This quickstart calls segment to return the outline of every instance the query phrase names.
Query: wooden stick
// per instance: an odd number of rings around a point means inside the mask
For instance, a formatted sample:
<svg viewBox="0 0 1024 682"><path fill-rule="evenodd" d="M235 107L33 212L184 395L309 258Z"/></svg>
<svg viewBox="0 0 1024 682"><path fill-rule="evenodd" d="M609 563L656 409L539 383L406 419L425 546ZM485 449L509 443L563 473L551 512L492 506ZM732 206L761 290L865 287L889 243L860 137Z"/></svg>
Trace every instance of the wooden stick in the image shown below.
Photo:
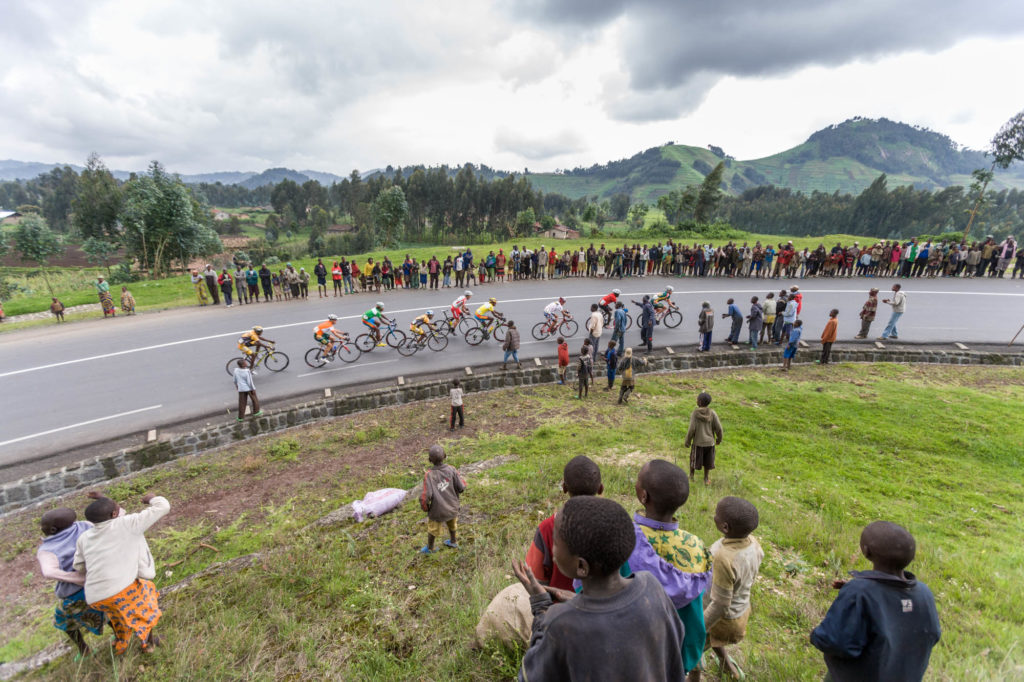
<svg viewBox="0 0 1024 682"><path fill-rule="evenodd" d="M1011 341L1006 345L1011 346L1024 329L1024 325L1021 326L1021 327L1011 340Z"/></svg>

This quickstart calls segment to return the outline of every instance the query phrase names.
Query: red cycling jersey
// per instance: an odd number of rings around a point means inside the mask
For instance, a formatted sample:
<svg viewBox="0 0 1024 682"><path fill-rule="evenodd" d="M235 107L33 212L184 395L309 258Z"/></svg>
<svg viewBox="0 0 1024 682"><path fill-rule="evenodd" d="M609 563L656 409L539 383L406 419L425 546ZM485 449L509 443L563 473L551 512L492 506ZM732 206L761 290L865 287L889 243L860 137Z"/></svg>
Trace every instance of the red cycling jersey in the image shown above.
<svg viewBox="0 0 1024 682"><path fill-rule="evenodd" d="M613 293L609 293L600 300L600 304L605 306L613 304L617 302L617 296Z"/></svg>

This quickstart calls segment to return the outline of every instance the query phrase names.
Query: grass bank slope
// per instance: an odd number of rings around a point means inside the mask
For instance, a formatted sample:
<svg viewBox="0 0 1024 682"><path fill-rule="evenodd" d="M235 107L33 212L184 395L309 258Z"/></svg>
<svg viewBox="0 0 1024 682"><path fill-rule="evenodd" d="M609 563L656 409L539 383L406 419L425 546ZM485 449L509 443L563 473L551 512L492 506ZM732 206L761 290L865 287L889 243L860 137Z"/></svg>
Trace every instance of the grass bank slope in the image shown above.
<svg viewBox="0 0 1024 682"><path fill-rule="evenodd" d="M737 658L752 680L819 680L825 667L806 639L834 597L830 581L867 566L857 548L862 526L878 518L904 523L918 539L918 556L911 569L934 590L944 633L933 657L928 680L1018 680L1024 674L1020 516L1024 511L1019 405L1024 396L1018 369L879 366L799 368L787 377L768 370L643 376L632 404L620 408L601 390L579 403L557 386L467 396L468 428L450 440L441 422L445 404L423 403L340 419L161 468L115 485L107 492L136 510L140 493L150 488L171 498L173 513L149 535L163 587L217 562L258 550L260 557L251 567L202 580L163 599L165 648L146 658L134 647L119 661L105 653L79 665L66 657L33 674L32 679L91 680L240 679L511 680L521 653L500 648L471 649L474 624L491 597L511 581L509 562L524 555L536 524L564 500L558 488L563 464L575 454L589 454L601 464L607 496L634 510L633 482L642 463L653 458L686 461L680 446L697 391L710 390L726 432L711 486L693 485L690 500L677 516L682 527L713 543L713 507L723 495L742 495L759 506L766 558L753 591L754 614ZM316 530L306 528L315 519L372 489L415 486L426 466L424 448L438 440L446 445L451 463L459 467L505 455L516 459L470 478L461 513L461 549L423 558L424 518L414 501L373 522ZM53 593L34 573L36 511L6 520L0 534L3 555L0 660L11 660L60 639L50 624ZM69 501L80 511L85 498Z"/></svg>

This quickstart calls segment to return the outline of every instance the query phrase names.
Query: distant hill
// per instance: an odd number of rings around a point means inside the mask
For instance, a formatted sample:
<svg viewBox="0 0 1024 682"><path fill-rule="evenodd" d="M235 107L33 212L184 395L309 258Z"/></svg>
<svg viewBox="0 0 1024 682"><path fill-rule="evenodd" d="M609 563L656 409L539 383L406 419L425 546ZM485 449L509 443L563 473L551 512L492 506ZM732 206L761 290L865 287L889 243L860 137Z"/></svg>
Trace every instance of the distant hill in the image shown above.
<svg viewBox="0 0 1024 682"><path fill-rule="evenodd" d="M883 172L887 173L889 186L912 185L921 189L936 189L952 185L970 185L970 171L992 164L982 152L959 147L949 137L933 131L883 119L856 118L815 132L801 145L768 157L743 161L729 157L720 149L671 144L649 149L628 159L555 173L532 173L527 176L535 187L545 192L556 192L574 198L589 196L609 197L622 191L637 199L652 202L670 190L699 182L720 161L725 161L724 189L734 195L752 187L769 184L802 192L822 191L858 194ZM1024 188L1024 167L1017 165L1006 171L997 171L992 189Z"/></svg>

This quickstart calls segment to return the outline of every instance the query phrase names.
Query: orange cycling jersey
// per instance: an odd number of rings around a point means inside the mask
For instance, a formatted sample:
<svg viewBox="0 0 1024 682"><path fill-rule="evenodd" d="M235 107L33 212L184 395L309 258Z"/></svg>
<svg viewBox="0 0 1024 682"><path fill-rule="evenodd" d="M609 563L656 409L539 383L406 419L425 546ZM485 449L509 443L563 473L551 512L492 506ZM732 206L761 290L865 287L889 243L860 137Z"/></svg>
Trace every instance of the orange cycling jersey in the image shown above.
<svg viewBox="0 0 1024 682"><path fill-rule="evenodd" d="M321 323L315 327L314 332L315 336L320 336L325 334L329 334L332 329L334 324L333 321L328 320Z"/></svg>

